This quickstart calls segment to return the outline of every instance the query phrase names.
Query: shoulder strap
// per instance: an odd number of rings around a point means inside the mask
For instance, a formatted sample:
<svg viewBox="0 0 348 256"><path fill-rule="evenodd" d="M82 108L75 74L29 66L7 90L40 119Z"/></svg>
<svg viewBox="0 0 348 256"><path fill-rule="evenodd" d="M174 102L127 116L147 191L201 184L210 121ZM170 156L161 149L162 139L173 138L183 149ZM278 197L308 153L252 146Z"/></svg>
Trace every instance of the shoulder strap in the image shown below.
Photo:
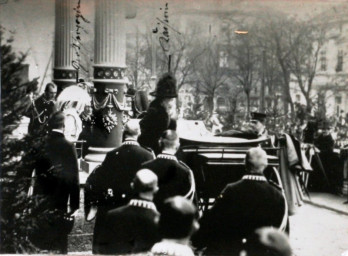
<svg viewBox="0 0 348 256"><path fill-rule="evenodd" d="M154 152L150 147L142 146L141 147L148 151L152 154L154 159L156 159L156 156Z"/></svg>
<svg viewBox="0 0 348 256"><path fill-rule="evenodd" d="M185 163L183 161L179 160L178 162L182 165L187 169L191 170L189 166Z"/></svg>
<svg viewBox="0 0 348 256"><path fill-rule="evenodd" d="M193 172L185 163L180 160L179 159L179 163L185 167L189 172L190 177L190 181L191 185L189 190L187 194L184 197L190 200L191 201L193 201L195 196L196 190L195 184L195 180Z"/></svg>
<svg viewBox="0 0 348 256"><path fill-rule="evenodd" d="M278 190L282 192L283 191L282 187L277 184L273 181L272 180L268 180L269 184L276 188Z"/></svg>

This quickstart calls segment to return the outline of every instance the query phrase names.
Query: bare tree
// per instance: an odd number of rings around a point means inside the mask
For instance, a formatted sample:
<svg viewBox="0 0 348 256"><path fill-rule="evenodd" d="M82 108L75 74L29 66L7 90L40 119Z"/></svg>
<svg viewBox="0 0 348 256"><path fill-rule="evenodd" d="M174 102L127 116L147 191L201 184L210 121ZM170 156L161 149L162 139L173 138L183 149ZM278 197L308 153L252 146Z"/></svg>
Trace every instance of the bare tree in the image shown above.
<svg viewBox="0 0 348 256"><path fill-rule="evenodd" d="M195 74L194 66L199 59L199 58L205 51L204 47L198 47L197 39L199 36L199 29L196 27L188 27L190 28L183 32L178 32L174 31L171 33L170 44L170 52L164 52L161 48L158 52L157 56L158 70L162 73L167 71L168 64L169 58L169 53L171 56L171 68L170 72L176 77L178 90L184 85L187 84L193 85L196 79Z"/></svg>
<svg viewBox="0 0 348 256"><path fill-rule="evenodd" d="M130 81L133 85L135 89L143 89L147 87L150 83L151 75L151 59L148 57L151 56L151 49L150 44L147 40L146 35L140 34L138 29L136 29L136 33L131 37L130 36L127 45L127 52L126 61L128 69L127 70L127 75Z"/></svg>
<svg viewBox="0 0 348 256"><path fill-rule="evenodd" d="M281 13L261 12L256 15L259 19L259 36L261 41L267 42L267 47L269 47L266 51L271 49L274 51L274 55L279 65L282 76L282 92L284 104L284 111L288 113L288 105L290 105L292 115L294 116L295 112L293 101L291 97L290 88L291 66L290 68L291 54L297 48L307 30L298 24L295 19Z"/></svg>
<svg viewBox="0 0 348 256"><path fill-rule="evenodd" d="M210 114L211 114L215 107L214 104L214 99L217 93L219 88L223 86L228 84L228 80L229 78L227 74L226 69L220 67L220 59L219 48L217 43L215 39L209 38L206 43L201 44L202 49L205 49L203 54L199 56L198 60L194 64L195 73L197 81L197 85L199 89L206 97Z"/></svg>
<svg viewBox="0 0 348 256"><path fill-rule="evenodd" d="M298 40L298 46L292 50L289 56L289 66L294 79L297 85L304 96L306 101L306 112L311 112L312 105L311 104L311 94L313 86L313 82L317 72L317 67L319 60L319 54L325 41L326 37L326 24L319 24L316 22L306 21L308 22L302 22L298 24L305 32L303 36Z"/></svg>
<svg viewBox="0 0 348 256"><path fill-rule="evenodd" d="M249 33L245 35L237 35L232 48L230 48L230 56L232 56L234 64L234 68L232 72L232 77L236 80L239 85L241 85L246 96L247 104L247 116L249 116L250 110L250 94L252 90L257 84L260 80L259 68L260 66L260 58L259 49L256 47L253 36L249 34L253 34L249 29Z"/></svg>

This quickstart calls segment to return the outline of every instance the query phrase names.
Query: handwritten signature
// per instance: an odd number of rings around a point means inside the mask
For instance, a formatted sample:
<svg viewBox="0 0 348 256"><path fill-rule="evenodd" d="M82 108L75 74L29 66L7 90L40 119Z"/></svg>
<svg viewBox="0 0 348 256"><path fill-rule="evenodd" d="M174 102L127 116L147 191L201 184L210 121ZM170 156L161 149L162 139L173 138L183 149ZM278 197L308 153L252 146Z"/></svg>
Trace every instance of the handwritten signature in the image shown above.
<svg viewBox="0 0 348 256"><path fill-rule="evenodd" d="M158 27L161 24L163 25L163 29L161 34L159 37L159 42L162 49L166 52L170 50L170 43L169 45L170 37L168 28L169 26L169 18L168 9L169 11L168 2L167 4L166 2L163 16L163 20L158 18L157 19L158 22L157 23ZM158 33L159 29L157 27L152 30L152 31L154 34ZM162 10L162 8L159 9Z"/></svg>
<svg viewBox="0 0 348 256"><path fill-rule="evenodd" d="M77 58L71 62L74 69L78 71L81 69L85 72L87 73L88 69L84 67L81 63L81 47L82 43L81 34L81 29L84 33L88 34L88 32L82 25L82 23L90 23L90 21L83 16L81 12L81 0L79 0L76 7L72 9L76 12L75 17L75 27L76 37L73 37L73 41L72 47L74 48Z"/></svg>

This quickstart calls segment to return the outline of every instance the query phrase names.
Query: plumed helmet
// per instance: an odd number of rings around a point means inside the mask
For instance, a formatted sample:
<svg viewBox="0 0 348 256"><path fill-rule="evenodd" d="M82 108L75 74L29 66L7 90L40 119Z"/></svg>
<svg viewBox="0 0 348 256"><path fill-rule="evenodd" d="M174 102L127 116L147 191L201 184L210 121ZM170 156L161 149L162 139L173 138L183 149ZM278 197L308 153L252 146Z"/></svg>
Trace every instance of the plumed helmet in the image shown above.
<svg viewBox="0 0 348 256"><path fill-rule="evenodd" d="M160 79L157 84L156 89L155 91L150 93L150 95L151 95L158 98L176 98L178 95L176 85L176 81L175 77L171 74L169 73L165 73Z"/></svg>

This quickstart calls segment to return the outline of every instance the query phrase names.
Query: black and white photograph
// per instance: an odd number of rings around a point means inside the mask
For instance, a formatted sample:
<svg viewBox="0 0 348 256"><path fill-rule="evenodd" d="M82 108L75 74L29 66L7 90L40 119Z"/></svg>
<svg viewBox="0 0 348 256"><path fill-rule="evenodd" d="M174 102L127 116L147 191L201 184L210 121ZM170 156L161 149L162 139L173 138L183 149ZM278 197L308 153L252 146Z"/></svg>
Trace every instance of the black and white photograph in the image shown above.
<svg viewBox="0 0 348 256"><path fill-rule="evenodd" d="M0 254L73 255L206 256L348 256L348 0L0 0L0 66L1 72L0 139Z"/></svg>

